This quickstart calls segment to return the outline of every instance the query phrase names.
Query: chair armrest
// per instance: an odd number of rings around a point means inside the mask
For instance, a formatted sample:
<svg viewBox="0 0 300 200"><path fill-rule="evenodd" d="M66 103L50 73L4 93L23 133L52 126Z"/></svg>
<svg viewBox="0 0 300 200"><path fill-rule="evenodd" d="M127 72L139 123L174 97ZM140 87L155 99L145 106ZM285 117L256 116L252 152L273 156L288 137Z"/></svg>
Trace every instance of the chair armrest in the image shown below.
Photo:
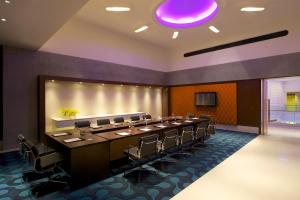
<svg viewBox="0 0 300 200"><path fill-rule="evenodd" d="M63 155L57 152L52 152L54 153L47 154L40 156L39 157L40 161L40 165L43 169L44 168L48 166L55 165L60 162L64 160Z"/></svg>

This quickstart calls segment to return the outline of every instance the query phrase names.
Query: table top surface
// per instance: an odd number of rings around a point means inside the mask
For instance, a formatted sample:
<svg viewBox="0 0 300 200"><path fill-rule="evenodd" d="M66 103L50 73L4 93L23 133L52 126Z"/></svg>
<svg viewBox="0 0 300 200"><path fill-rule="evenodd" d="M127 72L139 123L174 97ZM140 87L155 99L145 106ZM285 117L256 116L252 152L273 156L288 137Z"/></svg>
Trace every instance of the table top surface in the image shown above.
<svg viewBox="0 0 300 200"><path fill-rule="evenodd" d="M90 128L90 127L79 130L80 129L72 129L63 131L49 132L45 134L62 145L70 149L105 142L111 141L117 139L148 133L152 133L173 128L179 128L183 126L193 125L194 124L199 123L203 121L207 121L207 119L179 119L175 120L175 119L171 117L167 117L162 120L154 120L148 121L147 125L146 127L145 121L141 121L134 123L129 124L125 123L117 125L114 124L104 125L98 128ZM79 138L82 140L68 143L65 140L73 138ZM68 135L60 136L53 136L58 133L68 133ZM127 135L120 135L117 133L123 133L130 133ZM167 127L162 128L156 126L163 125ZM140 130L145 128L149 129L151 130ZM175 122L180 124L172 124Z"/></svg>

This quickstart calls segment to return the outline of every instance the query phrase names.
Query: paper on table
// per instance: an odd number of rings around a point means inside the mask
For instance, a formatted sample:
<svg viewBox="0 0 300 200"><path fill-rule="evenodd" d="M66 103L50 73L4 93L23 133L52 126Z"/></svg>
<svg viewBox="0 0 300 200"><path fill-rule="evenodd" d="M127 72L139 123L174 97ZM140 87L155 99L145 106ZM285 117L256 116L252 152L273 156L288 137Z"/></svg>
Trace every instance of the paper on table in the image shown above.
<svg viewBox="0 0 300 200"><path fill-rule="evenodd" d="M160 128L164 128L168 126L162 125L157 125L156 127Z"/></svg>
<svg viewBox="0 0 300 200"><path fill-rule="evenodd" d="M95 128L101 128L101 126L95 125L91 125L91 128L97 129Z"/></svg>
<svg viewBox="0 0 300 200"><path fill-rule="evenodd" d="M115 133L122 136L130 135L132 133L124 132L118 132L120 133Z"/></svg>
<svg viewBox="0 0 300 200"><path fill-rule="evenodd" d="M70 135L67 133L57 133L52 135L55 137L63 136L67 135Z"/></svg>
<svg viewBox="0 0 300 200"><path fill-rule="evenodd" d="M195 119L200 119L195 117L191 119L197 120Z"/></svg>
<svg viewBox="0 0 300 200"><path fill-rule="evenodd" d="M64 142L69 143L83 140L80 138L70 138L72 139L68 139L64 140Z"/></svg>
<svg viewBox="0 0 300 200"><path fill-rule="evenodd" d="M194 121L186 120L184 121L188 123L192 122Z"/></svg>
<svg viewBox="0 0 300 200"><path fill-rule="evenodd" d="M174 122L171 124L176 125L180 125L182 123Z"/></svg>
<svg viewBox="0 0 300 200"><path fill-rule="evenodd" d="M141 128L140 130L145 131L149 131L153 129L148 128Z"/></svg>

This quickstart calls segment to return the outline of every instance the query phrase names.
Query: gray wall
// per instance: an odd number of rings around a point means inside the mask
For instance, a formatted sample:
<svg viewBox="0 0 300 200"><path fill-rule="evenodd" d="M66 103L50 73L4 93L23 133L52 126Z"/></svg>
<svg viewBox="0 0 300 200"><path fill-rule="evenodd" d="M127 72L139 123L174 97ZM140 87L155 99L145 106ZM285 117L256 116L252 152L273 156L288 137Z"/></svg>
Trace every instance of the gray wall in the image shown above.
<svg viewBox="0 0 300 200"><path fill-rule="evenodd" d="M21 133L34 141L37 137L37 104L37 76L42 75L63 76L99 80L117 81L148 84L166 85L165 73L156 71L102 62L55 54L4 47L4 75L3 79L4 85L4 101L3 105L4 119L3 145L5 149L9 149L16 148L16 136Z"/></svg>
<svg viewBox="0 0 300 200"><path fill-rule="evenodd" d="M4 117L3 124L3 139L4 149L11 149L16 147L16 135L22 133L26 136L32 139L37 139L37 76L42 75L63 76L79 78L102 80L149 84L168 85L174 85L226 81L275 77L290 76L300 75L300 53L279 56L213 66L179 71L167 73L114 64L62 55L4 47L3 80L3 113Z"/></svg>
<svg viewBox="0 0 300 200"><path fill-rule="evenodd" d="M219 82L237 80L257 79L278 77L291 76L295 76L300 75L300 53L295 53L293 54L283 55L271 57L257 59L244 61L240 62L229 63L206 67L197 68L172 72L168 73L168 85L177 85L198 83Z"/></svg>

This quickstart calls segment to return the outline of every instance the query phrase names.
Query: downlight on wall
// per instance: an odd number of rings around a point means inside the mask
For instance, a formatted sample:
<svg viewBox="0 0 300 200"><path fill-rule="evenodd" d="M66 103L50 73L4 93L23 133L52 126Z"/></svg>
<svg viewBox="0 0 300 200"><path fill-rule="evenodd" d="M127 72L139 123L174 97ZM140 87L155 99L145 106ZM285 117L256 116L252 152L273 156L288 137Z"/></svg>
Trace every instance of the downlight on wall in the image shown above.
<svg viewBox="0 0 300 200"><path fill-rule="evenodd" d="M115 12L129 12L131 9L128 7L116 6L112 6L110 7L106 7L105 9L106 11Z"/></svg>

